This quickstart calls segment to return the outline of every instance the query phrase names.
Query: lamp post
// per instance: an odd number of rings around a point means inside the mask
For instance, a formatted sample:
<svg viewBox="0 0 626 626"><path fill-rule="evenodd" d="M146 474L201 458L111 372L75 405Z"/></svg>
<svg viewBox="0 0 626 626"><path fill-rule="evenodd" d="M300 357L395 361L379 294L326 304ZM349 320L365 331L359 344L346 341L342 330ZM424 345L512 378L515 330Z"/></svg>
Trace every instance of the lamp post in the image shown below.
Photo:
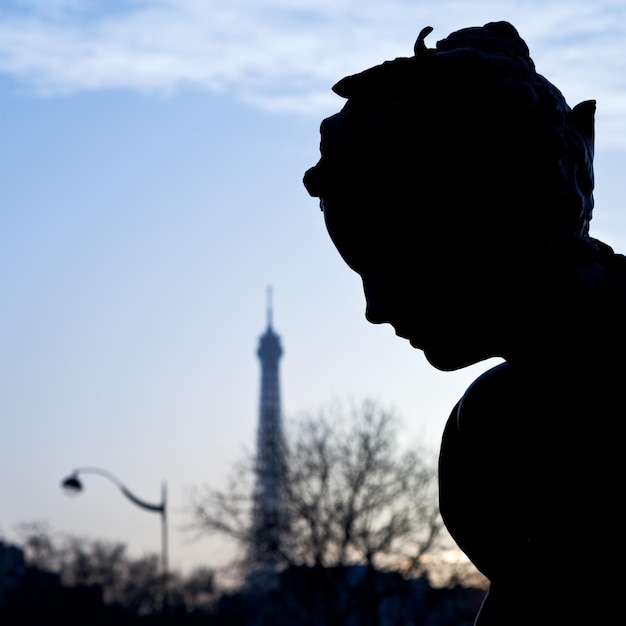
<svg viewBox="0 0 626 626"><path fill-rule="evenodd" d="M152 504L144 501L136 496L113 474L103 469L95 467L84 467L76 469L66 478L62 481L61 485L65 490L73 492L79 492L83 489L81 481L79 479L79 474L96 474L106 478L115 484L130 501L143 509L160 513L161 517L162 529L161 576L162 578L162 609L164 613L167 611L168 603L168 550L166 492L166 485L164 481L162 484L162 499L160 504Z"/></svg>

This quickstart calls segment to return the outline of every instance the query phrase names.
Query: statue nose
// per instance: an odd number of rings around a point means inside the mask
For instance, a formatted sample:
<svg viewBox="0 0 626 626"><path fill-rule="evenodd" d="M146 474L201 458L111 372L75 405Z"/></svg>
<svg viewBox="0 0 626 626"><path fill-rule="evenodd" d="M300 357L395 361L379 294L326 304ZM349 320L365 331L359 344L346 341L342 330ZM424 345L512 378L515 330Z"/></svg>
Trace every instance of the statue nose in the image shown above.
<svg viewBox="0 0 626 626"><path fill-rule="evenodd" d="M365 314L366 319L371 323L376 324L386 323L390 322L388 307L385 302L381 302L380 300L368 299L367 302Z"/></svg>
<svg viewBox="0 0 626 626"><path fill-rule="evenodd" d="M366 302L366 307L365 316L368 321L375 324L386 323L390 321L390 312L393 300L389 282L383 274L375 273L371 273L363 277L363 285Z"/></svg>

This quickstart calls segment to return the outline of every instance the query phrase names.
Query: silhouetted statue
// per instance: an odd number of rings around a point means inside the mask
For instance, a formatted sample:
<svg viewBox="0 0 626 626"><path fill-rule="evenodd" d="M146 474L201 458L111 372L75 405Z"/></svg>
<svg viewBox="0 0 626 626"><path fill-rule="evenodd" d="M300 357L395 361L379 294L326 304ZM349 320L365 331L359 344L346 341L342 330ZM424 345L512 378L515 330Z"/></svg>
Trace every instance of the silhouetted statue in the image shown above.
<svg viewBox="0 0 626 626"><path fill-rule="evenodd" d="M536 71L527 47L511 23L497 22L456 31L430 49L424 44L431 27L421 31L412 58L398 58L339 81L332 89L347 100L342 110L321 123L321 160L305 174L304 183L311 196L319 197L328 232L346 263L362 277L370 323L389 323L438 369L452 371L494 356L504 360L475 381L455 407L443 433L440 455L440 510L449 531L474 564L490 581L490 589L476 622L482 626L601 624L623 622L624 540L624 450L621 429L626 413L626 261L608 246L588 235L593 205L593 144L595 101L585 101L570 109L560 91Z"/></svg>

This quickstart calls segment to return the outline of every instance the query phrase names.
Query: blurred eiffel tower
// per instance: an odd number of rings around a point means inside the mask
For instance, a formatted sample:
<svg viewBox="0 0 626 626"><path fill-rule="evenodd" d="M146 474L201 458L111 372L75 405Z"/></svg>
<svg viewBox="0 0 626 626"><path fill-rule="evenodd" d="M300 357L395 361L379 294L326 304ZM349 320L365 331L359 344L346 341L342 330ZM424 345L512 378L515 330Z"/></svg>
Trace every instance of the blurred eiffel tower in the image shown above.
<svg viewBox="0 0 626 626"><path fill-rule="evenodd" d="M288 536L289 528L285 503L285 452L280 395L279 362L283 352L280 337L272 328L272 289L267 289L267 327L264 334L260 337L257 353L261 366L260 406L257 433L257 446L255 472L256 478L254 493L252 527L252 539L249 557L251 575L277 573L281 560L281 553Z"/></svg>

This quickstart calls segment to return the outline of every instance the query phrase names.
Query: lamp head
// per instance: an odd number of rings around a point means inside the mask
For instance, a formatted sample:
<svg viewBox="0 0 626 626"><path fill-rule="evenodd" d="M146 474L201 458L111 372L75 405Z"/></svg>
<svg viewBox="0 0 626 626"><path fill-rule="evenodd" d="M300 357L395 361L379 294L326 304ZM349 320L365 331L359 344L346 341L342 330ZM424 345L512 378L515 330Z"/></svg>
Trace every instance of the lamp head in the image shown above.
<svg viewBox="0 0 626 626"><path fill-rule="evenodd" d="M63 480L61 484L63 489L69 494L76 494L82 490L82 483L77 479L79 478L74 474Z"/></svg>

